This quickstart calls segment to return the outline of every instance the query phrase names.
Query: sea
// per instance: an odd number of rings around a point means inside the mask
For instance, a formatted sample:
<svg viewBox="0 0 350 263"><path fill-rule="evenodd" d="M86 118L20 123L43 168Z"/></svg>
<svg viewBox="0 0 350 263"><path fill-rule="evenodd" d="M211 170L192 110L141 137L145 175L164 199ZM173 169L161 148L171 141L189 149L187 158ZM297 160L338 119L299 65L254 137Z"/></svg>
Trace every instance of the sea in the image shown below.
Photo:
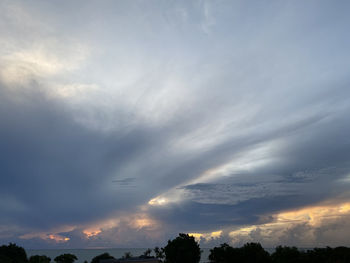
<svg viewBox="0 0 350 263"><path fill-rule="evenodd" d="M54 258L62 254L70 253L76 255L78 259L75 263L82 263L86 261L90 263L92 259L96 256L107 252L112 256L116 258L121 258L126 252L130 252L132 256L138 256L143 254L148 248L107 248L105 249L27 249L26 251L28 258L33 255L45 255L51 258L51 262L53 262ZM210 253L210 248L201 248L202 251L201 256L201 263L209 262L208 257ZM275 250L270 248L264 248L267 252L271 253Z"/></svg>

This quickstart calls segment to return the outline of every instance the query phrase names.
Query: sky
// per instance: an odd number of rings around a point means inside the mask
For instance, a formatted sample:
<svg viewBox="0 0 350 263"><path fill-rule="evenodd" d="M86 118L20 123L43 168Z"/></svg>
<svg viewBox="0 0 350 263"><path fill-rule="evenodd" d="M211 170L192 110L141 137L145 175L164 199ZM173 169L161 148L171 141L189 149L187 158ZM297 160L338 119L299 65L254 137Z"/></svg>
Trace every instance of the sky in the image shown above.
<svg viewBox="0 0 350 263"><path fill-rule="evenodd" d="M225 242L235 246L250 242L260 242L263 246L292 245L301 247L350 245L350 68L349 1L314 0L308 1L225 1L217 0L173 1L122 1L114 0L90 1L2 0L0 7L0 244L14 242L26 248L78 248L147 247L162 246L179 233L188 233L196 237L202 247L212 247Z"/></svg>

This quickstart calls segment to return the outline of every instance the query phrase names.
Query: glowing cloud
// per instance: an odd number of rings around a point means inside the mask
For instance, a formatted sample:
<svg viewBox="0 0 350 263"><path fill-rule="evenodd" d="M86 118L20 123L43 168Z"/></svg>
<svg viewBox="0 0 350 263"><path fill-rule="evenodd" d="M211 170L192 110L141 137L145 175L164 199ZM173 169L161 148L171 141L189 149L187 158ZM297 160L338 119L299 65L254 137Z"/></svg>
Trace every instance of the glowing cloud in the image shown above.
<svg viewBox="0 0 350 263"><path fill-rule="evenodd" d="M148 203L149 205L154 206L161 206L166 204L170 201L169 200L163 197L158 197L151 199Z"/></svg>
<svg viewBox="0 0 350 263"><path fill-rule="evenodd" d="M230 232L229 233L232 243L237 244L249 241L253 241L257 238L266 244L273 244L282 240L289 235L296 235L307 244L315 244L317 241L317 231L327 225L338 224L350 216L350 202L345 202L340 204L328 203L303 208L296 210L282 212L273 216L274 220L269 223L249 226L240 228ZM299 228L303 229L301 233L297 234L292 234Z"/></svg>
<svg viewBox="0 0 350 263"><path fill-rule="evenodd" d="M66 242L70 240L70 238L59 235L50 234L52 235L48 235L48 238L51 240L53 240L58 243Z"/></svg>
<svg viewBox="0 0 350 263"><path fill-rule="evenodd" d="M96 236L101 233L101 230L99 229L87 229L83 230L83 233L87 236L85 237L90 238Z"/></svg>
<svg viewBox="0 0 350 263"><path fill-rule="evenodd" d="M197 241L201 241L199 240L203 239L206 241L210 241L208 240L220 238L223 232L222 230L218 230L220 231L216 231L208 233L188 233L189 235L194 237Z"/></svg>
<svg viewBox="0 0 350 263"><path fill-rule="evenodd" d="M40 238L40 239L53 241L57 243L64 243L69 241L71 239L68 237L66 237L62 235L57 234L39 233L32 233L30 234L26 234L19 237L19 238L24 239Z"/></svg>

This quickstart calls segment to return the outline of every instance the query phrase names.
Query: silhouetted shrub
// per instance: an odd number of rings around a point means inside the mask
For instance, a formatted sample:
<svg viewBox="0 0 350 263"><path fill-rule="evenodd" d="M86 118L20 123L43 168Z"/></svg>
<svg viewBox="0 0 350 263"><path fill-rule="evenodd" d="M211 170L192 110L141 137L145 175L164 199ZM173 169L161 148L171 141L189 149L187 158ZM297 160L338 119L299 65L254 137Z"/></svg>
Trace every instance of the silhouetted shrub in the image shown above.
<svg viewBox="0 0 350 263"><path fill-rule="evenodd" d="M333 249L329 247L325 247L327 248L314 248L313 250L309 250L306 252L304 261L313 263L314 262L320 263L333 262L332 259Z"/></svg>
<svg viewBox="0 0 350 263"><path fill-rule="evenodd" d="M29 259L29 263L50 263L51 259L51 258L44 255L33 255L35 256L31 256Z"/></svg>
<svg viewBox="0 0 350 263"><path fill-rule="evenodd" d="M265 251L259 243L246 243L243 247L239 248L234 248L225 243L220 246L210 250L209 260L214 263L227 263L232 262L247 263L267 263L271 262L271 259L269 253Z"/></svg>
<svg viewBox="0 0 350 263"><path fill-rule="evenodd" d="M115 258L108 253L104 253L102 254L101 254L97 256L92 259L91 263L100 263L98 262L102 259L113 259Z"/></svg>
<svg viewBox="0 0 350 263"><path fill-rule="evenodd" d="M25 250L21 247L17 246L16 244L10 243L8 244L10 245L2 245L0 248L0 262L11 263L26 263L28 262L27 257Z"/></svg>
<svg viewBox="0 0 350 263"><path fill-rule="evenodd" d="M154 249L155 257L161 262L163 262L164 257L165 259L164 248L155 247Z"/></svg>
<svg viewBox="0 0 350 263"><path fill-rule="evenodd" d="M12 263L11 259L2 255L0 255L0 262L3 263Z"/></svg>
<svg viewBox="0 0 350 263"><path fill-rule="evenodd" d="M184 234L180 233L178 237L171 241L169 240L167 245L164 247L165 259L165 263L197 263L200 261L201 251L199 245L195 240L193 236L189 236L188 234Z"/></svg>
<svg viewBox="0 0 350 263"><path fill-rule="evenodd" d="M260 243L247 243L241 248L240 248L242 255L242 261L240 262L251 263L268 263L272 261L268 252L264 250Z"/></svg>
<svg viewBox="0 0 350 263"><path fill-rule="evenodd" d="M71 254L63 254L59 256L57 256L54 260L55 262L60 263L73 263L76 259L77 261L77 257L75 255Z"/></svg>
<svg viewBox="0 0 350 263"><path fill-rule="evenodd" d="M344 247L337 247L333 249L332 258L334 258L336 261L341 263L346 262L350 262L350 248Z"/></svg>
<svg viewBox="0 0 350 263"><path fill-rule="evenodd" d="M324 248L315 248L304 253L303 260L302 262L313 263L346 263L350 262L350 248L343 247L339 247L333 248L328 247Z"/></svg>
<svg viewBox="0 0 350 263"><path fill-rule="evenodd" d="M124 259L128 259L132 257L132 256L131 252L125 252L123 257L121 258Z"/></svg>
<svg viewBox="0 0 350 263"><path fill-rule="evenodd" d="M291 263L300 262L301 260L301 254L299 250L295 247L279 246L277 248L276 246L275 252L271 255L272 261L272 262L277 263Z"/></svg>
<svg viewBox="0 0 350 263"><path fill-rule="evenodd" d="M240 249L231 247L226 243L222 244L221 243L220 247L214 247L214 248L210 250L209 260L214 263L226 263L233 262L233 260L238 260L241 258Z"/></svg>
<svg viewBox="0 0 350 263"><path fill-rule="evenodd" d="M141 258L151 258L152 249L149 248L143 253L144 254L139 257Z"/></svg>

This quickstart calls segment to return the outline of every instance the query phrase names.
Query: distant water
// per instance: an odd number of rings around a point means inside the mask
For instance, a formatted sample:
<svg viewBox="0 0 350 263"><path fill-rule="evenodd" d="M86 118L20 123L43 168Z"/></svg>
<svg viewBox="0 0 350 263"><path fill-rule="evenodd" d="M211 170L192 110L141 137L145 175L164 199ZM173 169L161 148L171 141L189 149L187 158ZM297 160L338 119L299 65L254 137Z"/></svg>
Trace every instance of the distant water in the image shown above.
<svg viewBox="0 0 350 263"><path fill-rule="evenodd" d="M85 260L90 263L92 259L96 256L106 252L112 256L116 258L121 258L127 252L131 252L132 256L139 256L143 254L147 248L114 248L110 249L44 249L40 250L34 249L30 249L26 250L28 258L33 255L45 255L51 258L52 263L55 257L65 253L70 253L76 255L78 259L75 263L83 263ZM202 252L201 257L201 263L209 262L208 257L210 253L210 248L201 248ZM265 248L266 251L270 253L270 254L274 252L275 248Z"/></svg>
<svg viewBox="0 0 350 263"><path fill-rule="evenodd" d="M35 249L28 249L26 250L28 258L33 255L45 255L51 258L51 262L53 262L54 258L62 254L68 253L76 255L78 259L75 263L83 263L85 260L90 263L92 259L96 256L106 252L112 256L116 258L120 258L124 256L125 252L131 252L132 256L137 256L141 255L145 252L147 248L114 248L112 249L43 249L39 250ZM201 259L201 263L208 262L208 257L210 252L210 248L201 248L202 250Z"/></svg>

